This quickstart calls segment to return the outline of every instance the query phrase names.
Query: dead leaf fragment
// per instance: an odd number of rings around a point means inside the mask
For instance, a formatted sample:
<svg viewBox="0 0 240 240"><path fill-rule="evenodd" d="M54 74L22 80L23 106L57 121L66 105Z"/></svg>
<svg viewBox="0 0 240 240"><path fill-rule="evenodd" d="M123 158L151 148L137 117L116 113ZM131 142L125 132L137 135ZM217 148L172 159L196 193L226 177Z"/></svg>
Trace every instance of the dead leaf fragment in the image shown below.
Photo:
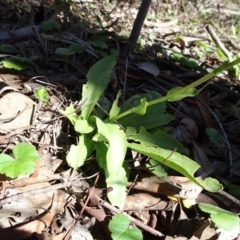
<svg viewBox="0 0 240 240"><path fill-rule="evenodd" d="M181 121L181 122L186 128L192 136L192 137L197 138L198 134L198 127L197 127L195 122L192 119L188 118L183 118Z"/></svg>
<svg viewBox="0 0 240 240"><path fill-rule="evenodd" d="M158 76L160 72L158 68L155 64L148 62L142 62L138 64L135 64L139 67L137 68L144 70L146 72L147 72L156 77L157 76Z"/></svg>
<svg viewBox="0 0 240 240"><path fill-rule="evenodd" d="M0 104L1 108L0 113L0 132L2 133L6 133L11 131L14 129L26 127L30 125L33 111L35 103L28 97L20 93L16 92L10 92L2 97L0 100ZM10 119L8 118L13 118L13 119L6 121L3 119ZM12 117L17 116L14 118Z"/></svg>

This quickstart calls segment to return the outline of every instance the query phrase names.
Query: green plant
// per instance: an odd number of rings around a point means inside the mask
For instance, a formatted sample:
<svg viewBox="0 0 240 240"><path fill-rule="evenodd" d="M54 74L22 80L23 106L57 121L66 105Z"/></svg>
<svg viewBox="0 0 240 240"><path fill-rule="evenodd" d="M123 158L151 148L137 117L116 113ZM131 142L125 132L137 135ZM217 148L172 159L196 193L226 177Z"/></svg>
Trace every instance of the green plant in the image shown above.
<svg viewBox="0 0 240 240"><path fill-rule="evenodd" d="M227 231L228 231L234 228L239 225L240 220L238 216L238 215L220 208L209 204L205 204L201 203L202 204L198 204L199 208L204 212L209 213L210 215L211 220L215 223L216 227L221 228Z"/></svg>
<svg viewBox="0 0 240 240"><path fill-rule="evenodd" d="M28 64L35 60L36 60L39 58L35 55L34 55L30 57L24 57L14 56L8 57L2 60L1 62L5 68L18 70L20 71L28 68Z"/></svg>
<svg viewBox="0 0 240 240"><path fill-rule="evenodd" d="M114 216L113 216L108 226L110 231L112 232L111 236L113 240L139 240L143 239L142 233L138 228L130 227L130 221L128 217L126 215L122 214L118 214Z"/></svg>
<svg viewBox="0 0 240 240"><path fill-rule="evenodd" d="M115 55L111 55L104 58L92 66L87 75L87 83L83 86L82 95L83 108L81 114L77 115L73 106L69 107L62 113L69 118L75 129L79 134L79 141L77 145L72 145L67 156L67 161L70 166L74 168L79 168L95 149L96 153L96 159L100 167L104 169L107 187L112 187L113 191L108 194L108 198L113 205L117 206L121 209L124 205L126 194L126 188L128 173L128 169L124 160L128 148L143 154L177 171L187 177L192 181L208 191L217 192L222 189L222 185L215 179L209 177L203 180L195 178L194 174L200 166L182 153L188 154L187 150L176 140L170 137L167 133L160 131L149 131L169 122L174 118L170 115L165 113L166 101L178 101L185 97L196 96L200 90L194 88L207 81L224 70L231 67L240 62L240 58L230 63L225 63L215 70L196 81L185 87L178 87L171 89L164 98L155 92L134 96L125 102L122 107L119 107L120 92L110 108L108 104L101 105L101 102L106 102L102 96L110 80L111 73L116 63ZM96 105L100 105L100 109ZM137 122L141 122L140 126Z"/></svg>
<svg viewBox="0 0 240 240"><path fill-rule="evenodd" d="M46 87L41 87L39 88L35 90L34 89L34 94L37 99L44 103L48 102L49 98L49 95L47 90Z"/></svg>
<svg viewBox="0 0 240 240"><path fill-rule="evenodd" d="M35 170L36 166L36 162L39 157L38 151L36 149L32 144L26 143L19 143L13 147L13 158L9 155L4 153L0 154L0 173L5 175L11 178L15 178L22 175L30 175Z"/></svg>

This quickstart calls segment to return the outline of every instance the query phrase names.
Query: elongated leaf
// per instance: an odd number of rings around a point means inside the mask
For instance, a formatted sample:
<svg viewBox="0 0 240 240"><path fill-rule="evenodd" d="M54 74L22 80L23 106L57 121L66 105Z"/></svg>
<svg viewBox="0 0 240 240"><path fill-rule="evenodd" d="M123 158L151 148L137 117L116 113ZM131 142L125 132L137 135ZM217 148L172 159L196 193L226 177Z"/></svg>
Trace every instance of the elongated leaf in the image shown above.
<svg viewBox="0 0 240 240"><path fill-rule="evenodd" d="M118 108L118 102L121 95L121 91L119 91L117 95L115 100L114 101L112 105L112 107L109 113L109 117L110 119L114 117L119 114L120 110L121 110L119 106Z"/></svg>
<svg viewBox="0 0 240 240"><path fill-rule="evenodd" d="M113 186L113 191L108 194L108 197L112 204L116 205L121 209L124 205L126 194L126 187L127 181L125 168L124 170L123 165L127 149L127 141L126 137L124 133L117 124L105 123L101 119L96 118L96 122L99 133L103 135L107 140L109 145L107 150L106 157L106 166L104 167L106 172L106 181L108 187ZM116 196L119 196L117 200ZM104 164L101 165L104 166Z"/></svg>
<svg viewBox="0 0 240 240"><path fill-rule="evenodd" d="M111 72L116 63L116 59L115 56L111 55L104 58L92 66L87 75L87 83L83 85L82 96L82 100L85 104L85 106L82 111L81 115L83 119L87 119L91 113L94 107L103 93L107 86L110 80L110 78Z"/></svg>
<svg viewBox="0 0 240 240"><path fill-rule="evenodd" d="M126 174L127 176L126 168L124 168L124 163L123 165L119 167L119 170L117 174L112 174L112 172L108 170L107 154L109 145L103 142L95 142L96 151L96 155L97 161L100 167L104 170L106 179L107 187L112 187L113 189L114 190L109 193L108 194L108 198L113 205L118 206L121 210L124 205L126 196L126 191L127 179Z"/></svg>
<svg viewBox="0 0 240 240"><path fill-rule="evenodd" d="M194 177L194 173L197 171L200 166L198 164L187 157L179 153L164 149L155 147L144 146L143 144L129 143L128 142L128 147L136 151L154 159L173 169L182 174L195 183L207 190L211 192L219 192L223 188L221 184L215 179L209 178L204 179L206 180L199 180Z"/></svg>
<svg viewBox="0 0 240 240"><path fill-rule="evenodd" d="M127 140L123 130L121 130L117 124L105 123L99 119L97 118L96 117L96 122L98 130L99 133L106 137L106 140L107 138L109 144L109 148L107 154L107 167L108 169L113 175L118 173L119 172L119 168L122 167L123 161L124 161L127 149Z"/></svg>

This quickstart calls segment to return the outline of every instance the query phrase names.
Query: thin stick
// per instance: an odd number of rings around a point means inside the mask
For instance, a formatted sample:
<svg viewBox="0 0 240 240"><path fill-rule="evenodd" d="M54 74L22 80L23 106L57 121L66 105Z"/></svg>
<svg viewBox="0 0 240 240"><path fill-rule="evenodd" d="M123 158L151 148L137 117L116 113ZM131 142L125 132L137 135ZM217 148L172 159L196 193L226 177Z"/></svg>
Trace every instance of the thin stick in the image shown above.
<svg viewBox="0 0 240 240"><path fill-rule="evenodd" d="M162 233L141 222L130 216L126 214L126 215L132 223L139 227L140 228L150 233L155 236L161 237L165 236ZM95 196L99 203L99 204L113 212L118 213L116 214L121 214L122 212L122 211L116 208L107 202L97 196Z"/></svg>

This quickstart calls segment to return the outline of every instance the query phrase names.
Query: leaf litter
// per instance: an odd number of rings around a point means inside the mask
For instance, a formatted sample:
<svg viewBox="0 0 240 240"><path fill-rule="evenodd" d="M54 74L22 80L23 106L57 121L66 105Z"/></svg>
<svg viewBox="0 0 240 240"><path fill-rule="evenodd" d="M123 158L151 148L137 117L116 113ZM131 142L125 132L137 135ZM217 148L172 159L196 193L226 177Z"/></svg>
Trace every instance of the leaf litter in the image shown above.
<svg viewBox="0 0 240 240"><path fill-rule="evenodd" d="M95 156L90 156L81 169L73 170L66 163L66 154L71 144L76 143L77 135L58 110L73 104L78 111L85 106L80 101L80 93L90 67L114 48L119 50L124 39L120 36L125 31L130 32L141 1L119 1L104 5L100 0L93 4L73 2L82 16L82 23L73 11L66 11L72 7L67 3L64 10L59 6L53 11L53 1L49 1L43 6L35 3L31 11L38 13L33 17L24 5L19 5L19 11L14 12L10 4L4 1L2 12L13 13L0 24L1 60L9 53L18 57L0 69L1 81L10 88L0 90L2 103L0 109L1 114L0 127L1 131L0 142L2 152L9 153L17 142L31 142L36 146L40 155L32 176L12 179L1 176L2 186L0 205L0 239L26 239L32 237L37 239L105 239L110 236L105 218L109 212L116 213L120 211L100 201L112 189L104 189L104 178L100 175L100 183L93 183L99 168L94 162ZM209 175L217 178L227 186L235 198L217 193L204 192L200 186L179 175L179 173L165 167L168 176L157 178L152 176L151 169L145 167L148 160L141 154L137 154L136 159L126 160L131 170L128 192L123 209L131 218L135 218L135 225L143 229L144 239L153 239L152 235L159 236L163 239L236 239L239 234L239 226L231 232L220 232L208 217L199 217L192 208L187 209L187 205L195 205L191 201L203 204L212 204L234 213L239 213L239 193L232 188L239 189L240 168L239 163L239 130L238 125L239 113L239 83L228 74L218 76L195 98L187 98L177 102L169 103L165 111L160 113L175 116L164 124L163 130L169 132L190 151L188 155L203 167L197 176L205 177ZM196 40L206 42L210 39L204 33L201 22L198 32L188 33L186 26L192 18L183 19L186 13L177 4L158 2L149 11L150 18L145 22L141 37L148 47L138 45L137 51L131 54L127 60L120 57L114 70L114 75L105 94L108 101L113 101L119 89L124 89L124 100L128 99L134 95L156 91L162 95L166 95L167 91L177 86L184 86L206 74L209 69L213 69L222 62L207 49L197 49L203 53L200 58L193 51ZM178 10L181 14L172 21L168 15L167 27L155 21L155 13ZM48 103L41 103L34 98L34 86L46 87L50 95ZM205 130L210 127L216 129L222 141L222 145L217 145L211 132ZM234 1L229 5L232 9L226 9L220 5L221 11L226 10L225 17L229 18L234 14ZM20 23L17 30L13 30L16 19L29 21L29 26ZM222 42L237 47L234 40L223 37ZM217 16L216 8L211 4L204 7ZM50 24L40 25L45 20L50 19L51 14L55 14ZM81 44L81 51L74 50L70 44ZM141 167L134 167L131 161L138 161ZM185 8L198 9L190 2ZM151 35L157 35L156 41L159 45L155 45ZM183 56L183 54L191 54L195 59ZM221 19L219 24L224 24L228 21ZM96 27L96 23L102 27L101 31ZM225 142L230 141L231 150ZM228 179L229 167L232 177ZM132 15L124 16L130 10ZM16 88L20 93L12 92ZM179 32L183 37L176 37ZM170 155L163 161L168 161ZM215 48L209 43L208 47ZM222 125L225 135L221 130ZM46 11L41 15L42 10Z"/></svg>

